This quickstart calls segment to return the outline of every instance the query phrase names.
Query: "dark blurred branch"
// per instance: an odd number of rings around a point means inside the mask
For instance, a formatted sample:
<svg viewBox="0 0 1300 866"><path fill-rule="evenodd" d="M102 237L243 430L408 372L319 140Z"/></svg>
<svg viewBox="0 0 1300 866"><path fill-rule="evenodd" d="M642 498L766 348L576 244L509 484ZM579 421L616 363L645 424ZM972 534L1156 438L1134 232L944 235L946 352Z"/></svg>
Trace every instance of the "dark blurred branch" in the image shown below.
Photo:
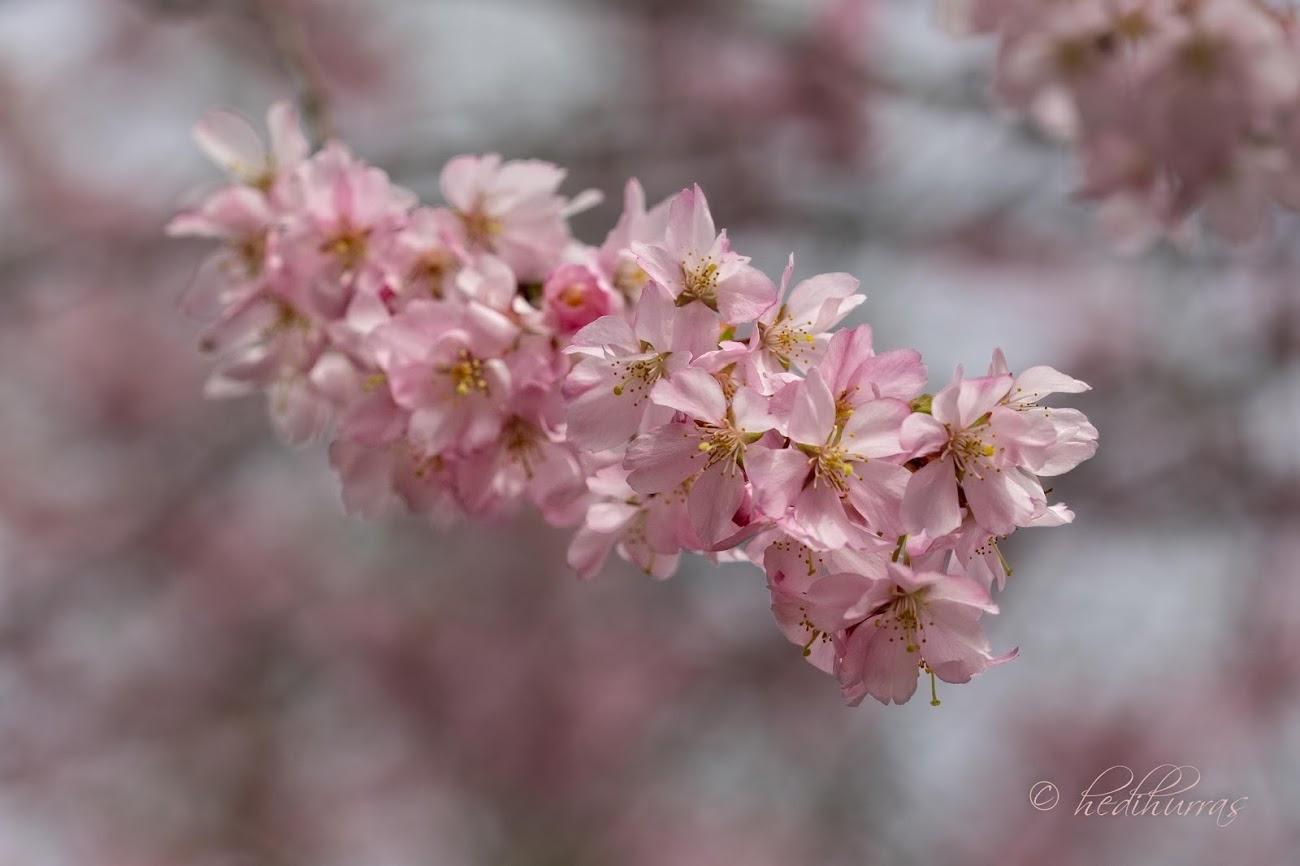
<svg viewBox="0 0 1300 866"><path fill-rule="evenodd" d="M325 85L309 48L302 23L281 0L250 0L253 11L264 23L270 34L277 55L293 83L302 118L314 147L319 147L332 136L330 109Z"/></svg>

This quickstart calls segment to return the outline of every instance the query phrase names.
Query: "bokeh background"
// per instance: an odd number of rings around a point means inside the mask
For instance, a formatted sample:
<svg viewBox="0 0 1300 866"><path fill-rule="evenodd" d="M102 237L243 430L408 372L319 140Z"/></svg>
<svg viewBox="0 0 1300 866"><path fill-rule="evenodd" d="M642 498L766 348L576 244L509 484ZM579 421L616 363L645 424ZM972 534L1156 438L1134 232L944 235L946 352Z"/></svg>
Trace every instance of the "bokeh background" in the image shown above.
<svg viewBox="0 0 1300 866"><path fill-rule="evenodd" d="M920 0L0 0L0 863L4 866L533 866L1015 864L1288 864L1300 857L1300 237L1294 217L1246 250L1207 241L1119 257L1071 192L1076 179L1070 153L998 106L989 91L992 44L944 32ZM1020 660L942 694L943 706L843 708L835 684L806 664L772 625L759 572L698 562L660 585L619 564L589 585L565 573L563 535L534 521L440 533L413 519L369 524L344 516L322 448L293 451L274 441L261 402L205 403L196 323L177 308L204 246L163 240L160 228L188 191L217 177L189 141L189 127L210 104L231 105L254 117L284 95L304 99L316 119L427 199L448 156L472 150L548 158L571 167L570 192L594 185L613 195L577 226L593 242L612 224L624 178L638 175L656 199L698 180L739 248L775 274L793 249L803 274L847 269L862 279L879 348L919 347L940 386L959 362L980 371L997 345L1017 368L1047 362L1094 384L1074 401L1101 429L1100 455L1055 486L1079 517L1070 528L1021 532L1005 547L1016 569L990 629L997 650L1021 646ZM1112 764L1147 770L1163 762L1196 766L1199 797L1250 798L1229 827L1204 817L1074 817L1077 793ZM1060 785L1062 804L1036 812L1027 792L1040 779Z"/></svg>

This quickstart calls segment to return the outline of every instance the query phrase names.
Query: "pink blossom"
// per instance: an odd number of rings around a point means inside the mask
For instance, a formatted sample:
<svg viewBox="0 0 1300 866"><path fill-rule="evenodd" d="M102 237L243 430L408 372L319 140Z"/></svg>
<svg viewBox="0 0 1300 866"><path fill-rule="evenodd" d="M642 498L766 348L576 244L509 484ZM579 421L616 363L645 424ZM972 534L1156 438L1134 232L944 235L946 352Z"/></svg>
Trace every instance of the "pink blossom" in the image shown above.
<svg viewBox="0 0 1300 866"><path fill-rule="evenodd" d="M744 502L746 490L745 458L748 448L778 423L768 412L767 401L760 393L744 387L728 397L716 379L704 370L689 367L656 384L650 396L655 403L677 411L684 420L658 426L637 437L628 448L624 465L630 472L627 483L641 494L661 493L690 481L687 504L693 530L706 545L713 545L734 534L733 518Z"/></svg>
<svg viewBox="0 0 1300 866"><path fill-rule="evenodd" d="M1038 478L1024 467L1025 455L1050 444L1052 434L1026 416L1001 404L1011 389L1012 379L1009 375L964 379L959 369L957 379L933 397L930 413L914 412L902 425L902 443L913 455L928 461L909 480L901 512L908 532L924 532L933 537L955 531L963 520L957 491L959 487L975 520L988 532L1001 536L1041 515L1047 504Z"/></svg>
<svg viewBox="0 0 1300 866"><path fill-rule="evenodd" d="M588 477L588 487L598 498L589 508L583 525L574 536L568 552L568 563L583 578L592 578L599 572L611 552L617 549L622 556L655 578L664 579L676 572L682 549L700 546L692 534L686 510L686 491L682 486L657 494L639 495L626 482L627 472L618 466L606 466Z"/></svg>
<svg viewBox="0 0 1300 866"><path fill-rule="evenodd" d="M378 366L385 373L395 404L411 412L409 436L425 455L436 455L448 450L471 451L495 439L501 430L510 393L509 370L501 357L516 338L516 328L502 315L478 304L454 305L437 301L418 301L412 303L389 323L373 331L368 341Z"/></svg>
<svg viewBox="0 0 1300 866"><path fill-rule="evenodd" d="M462 458L456 465L458 498L472 517L496 519L514 513L522 503L531 503L550 524L559 526L572 525L582 518L582 496L586 489L585 476L577 456L561 438L546 429L542 421L525 413L511 413L504 419L499 442L482 448Z"/></svg>
<svg viewBox="0 0 1300 866"><path fill-rule="evenodd" d="M838 417L833 396L816 367L796 386L787 428L789 447L754 450L749 459L751 475L756 478L757 505L768 516L781 522L791 534L818 549L835 549L862 537L870 530L893 533L899 528L898 508L911 474L902 466L882 458L898 457L903 449L899 439L900 426L911 411L905 403L887 397L870 401L844 418Z"/></svg>
<svg viewBox="0 0 1300 866"><path fill-rule="evenodd" d="M927 372L919 352L913 349L902 349L876 354L873 349L873 334L870 325L861 325L851 329L840 329L831 337L818 369L834 397L837 417L847 417L848 412L869 401L882 397L908 401L919 395L927 380Z"/></svg>
<svg viewBox="0 0 1300 866"><path fill-rule="evenodd" d="M413 194L392 184L385 172L358 160L345 146L333 142L298 167L286 189L287 206L292 212L277 248L313 302L332 317L341 315L358 283L382 281L383 269L376 263L375 252L391 243L398 232L406 226L409 212L417 202Z"/></svg>
<svg viewBox="0 0 1300 866"><path fill-rule="evenodd" d="M829 331L865 300L865 296L857 293L859 281L847 273L821 274L802 281L787 293L795 259L792 254L783 275L779 296L783 301L768 308L757 320L750 341L756 386L762 386L767 393L774 392L782 377L793 365L802 370L816 361L831 339Z"/></svg>
<svg viewBox="0 0 1300 866"><path fill-rule="evenodd" d="M459 156L446 163L441 176L442 193L460 220L460 234L468 248L490 252L502 258L524 281L541 280L557 261L570 241L566 215L593 202L589 195L572 203L557 192L567 173L553 164L536 160L514 160L503 162L497 153L481 156Z"/></svg>
<svg viewBox="0 0 1300 866"><path fill-rule="evenodd" d="M1081 393L1090 390L1090 386L1047 366L1037 366L1028 369L1014 378L1008 393L1001 404L1052 427L1051 441L1036 451L1029 449L1025 453L1026 467L1041 477L1061 475L1093 456L1097 449L1098 431L1079 410L1039 406L1038 401L1055 393ZM988 375L1004 375L1009 371L1002 350L996 349Z"/></svg>
<svg viewBox="0 0 1300 866"><path fill-rule="evenodd" d="M330 462L340 478L343 502L349 513L370 518L380 518L403 508L413 513L428 515L436 526L448 527L466 519L466 514L456 495L453 464L439 457L423 457L403 438L380 445L340 438L332 442L329 450Z"/></svg>
<svg viewBox="0 0 1300 866"><path fill-rule="evenodd" d="M731 251L725 231L718 234L704 194L697 185L692 189L685 189L671 202L664 244L633 243L633 249L641 266L655 282L667 289L680 307L696 302L718 313L730 324L739 324L755 320L777 301L777 289L770 279L748 264L749 259Z"/></svg>
<svg viewBox="0 0 1300 866"><path fill-rule="evenodd" d="M653 410L649 398L651 389L661 380L686 367L693 357L717 346L717 318L701 304L675 311L672 300L664 289L656 285L645 289L636 307L631 325L622 317L609 316L598 319L575 334L567 352L580 358L563 385L569 402L569 435L578 446L598 451L626 443L647 420L649 424L665 423L672 412L664 409Z"/></svg>
<svg viewBox="0 0 1300 866"><path fill-rule="evenodd" d="M847 703L856 705L869 695L886 704L907 702L915 692L919 674L923 671L949 684L965 683L988 667L1013 659L1018 651L994 657L978 621L982 614L998 612L985 590L965 576L918 570L898 563L888 563L885 578L873 581L864 593L839 591L821 614L822 620L843 621L863 617L847 636L835 672ZM847 588L860 589L861 581L846 582Z"/></svg>
<svg viewBox="0 0 1300 866"><path fill-rule="evenodd" d="M761 560L767 575L773 615L779 628L790 641L803 649L805 659L825 673L833 673L846 631L864 619L870 610L860 605L874 580L883 578L888 557L885 552L863 553L849 550L815 551L793 538L782 535L764 549Z"/></svg>
<svg viewBox="0 0 1300 866"><path fill-rule="evenodd" d="M572 333L615 310L617 299L612 290L603 285L597 274L585 265L577 263L564 263L553 269L546 279L543 288L543 297L546 313L554 328L561 333Z"/></svg>
<svg viewBox="0 0 1300 866"><path fill-rule="evenodd" d="M458 245L458 226L456 216L448 209L421 207L412 211L404 226L393 236L381 255L388 277L380 291L384 300L396 308L415 298L443 299L451 292L462 264L469 258L469 253Z"/></svg>
<svg viewBox="0 0 1300 866"><path fill-rule="evenodd" d="M1082 0L1070 3L1043 3L1024 0L974 0L965 20L975 28L1000 33L998 90L1008 101L1079 144L1086 172L1082 194L1104 200L1103 219L1127 247L1164 233L1175 233L1199 209L1210 229L1233 240L1250 240L1269 225L1273 199L1293 208L1300 169L1285 130L1300 98L1300 57L1296 50L1294 21L1262 0L1201 0L1192 4L1166 0Z"/></svg>
<svg viewBox="0 0 1300 866"><path fill-rule="evenodd" d="M266 146L257 132L243 115L224 109L214 109L206 114L194 129L194 137L200 148L238 183L269 192L279 178L293 170L307 156L309 145L301 130L297 112L290 102L276 102L267 112L267 125L270 135L270 148Z"/></svg>
<svg viewBox="0 0 1300 866"><path fill-rule="evenodd" d="M644 189L635 178L629 179L625 187L624 208L617 223L597 252L597 262L606 279L628 302L634 303L650 278L638 262L632 247L633 243L662 244L666 235L670 198L647 210Z"/></svg>

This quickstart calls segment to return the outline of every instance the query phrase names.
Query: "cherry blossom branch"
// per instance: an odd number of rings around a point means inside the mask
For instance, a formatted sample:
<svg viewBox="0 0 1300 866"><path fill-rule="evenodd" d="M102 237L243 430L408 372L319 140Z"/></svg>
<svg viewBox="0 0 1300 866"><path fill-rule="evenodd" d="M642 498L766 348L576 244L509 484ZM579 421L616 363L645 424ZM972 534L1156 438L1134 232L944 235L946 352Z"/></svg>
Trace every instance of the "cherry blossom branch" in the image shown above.
<svg viewBox="0 0 1300 866"><path fill-rule="evenodd" d="M239 116L213 111L196 128L197 141L234 181L171 223L170 232L222 240L190 302L217 315L201 345L222 357L208 390L216 397L264 390L278 431L291 443L327 437L348 510L374 517L394 509L426 514L436 525L501 519L528 502L552 525L575 529L567 560L583 578L595 577L613 552L661 580L673 575L686 551L751 563L765 571L777 624L812 664L836 677L846 701L905 702L925 673L937 706L936 680L959 684L1017 654L994 655L978 621L997 609L989 593L1012 573L997 543L1020 527L1068 524L1074 514L1049 499L1041 479L1065 473L1096 452L1097 431L1079 411L1041 405L1053 393L1079 393L1089 386L1044 366L1013 375L999 350L985 375L956 378L937 393L923 393L928 373L915 349L876 353L870 326L839 327L865 300L851 274L819 274L795 283L793 254L778 285L733 249L698 185L650 208L637 181L627 183L622 216L598 248L573 240L567 220L600 199L590 190L570 199L558 193L564 170L537 160L504 162L496 155L454 157L441 172L443 207L427 207L333 140L313 155L287 103L268 112L269 148Z"/></svg>

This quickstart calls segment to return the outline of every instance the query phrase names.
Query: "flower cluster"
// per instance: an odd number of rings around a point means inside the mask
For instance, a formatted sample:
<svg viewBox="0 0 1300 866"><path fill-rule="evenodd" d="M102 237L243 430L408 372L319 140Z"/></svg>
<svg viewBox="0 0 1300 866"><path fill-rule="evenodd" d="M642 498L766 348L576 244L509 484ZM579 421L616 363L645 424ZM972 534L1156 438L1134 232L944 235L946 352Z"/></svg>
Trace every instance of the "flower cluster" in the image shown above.
<svg viewBox="0 0 1300 866"><path fill-rule="evenodd" d="M777 622L814 665L836 676L846 700L906 701L922 674L956 684L1015 654L994 655L979 623L1009 573L996 542L1020 527L1060 525L1073 517L1062 505L1050 505L1040 479L1063 473L1094 453L1098 434L1079 411L1042 407L1041 398L1088 387L1045 366L1012 375L999 351L985 376L957 379L935 394L923 393L928 375L916 350L875 351L870 326L839 327L865 299L847 273L823 274L795 282L793 256L778 285L732 248L698 186L650 209L637 182L628 183L622 216L599 248L573 240L567 217L596 200L594 193L568 199L558 192L565 173L547 163L458 156L441 173L445 207L427 208L335 141L311 155L289 106L271 109L269 152L247 123L228 113L212 112L198 127L198 141L234 180L171 223L172 233L221 239L190 301L216 315L203 343L223 358L210 388L220 394L265 390L277 428L291 442L326 436L349 510L374 515L394 505L438 521L500 518L527 501L555 526L576 527L568 562L584 578L597 574L613 551L659 579L674 574L683 551L754 563L766 572Z"/></svg>
<svg viewBox="0 0 1300 866"><path fill-rule="evenodd" d="M1199 209L1208 227L1232 240L1250 240L1268 224L1274 202L1289 208L1300 208L1300 35L1294 17L1261 0L951 0L960 26L1001 35L996 85L1003 99L1077 142L1084 168L1083 195L1104 201L1102 218L1122 240L1138 245L1161 232L1176 231Z"/></svg>

